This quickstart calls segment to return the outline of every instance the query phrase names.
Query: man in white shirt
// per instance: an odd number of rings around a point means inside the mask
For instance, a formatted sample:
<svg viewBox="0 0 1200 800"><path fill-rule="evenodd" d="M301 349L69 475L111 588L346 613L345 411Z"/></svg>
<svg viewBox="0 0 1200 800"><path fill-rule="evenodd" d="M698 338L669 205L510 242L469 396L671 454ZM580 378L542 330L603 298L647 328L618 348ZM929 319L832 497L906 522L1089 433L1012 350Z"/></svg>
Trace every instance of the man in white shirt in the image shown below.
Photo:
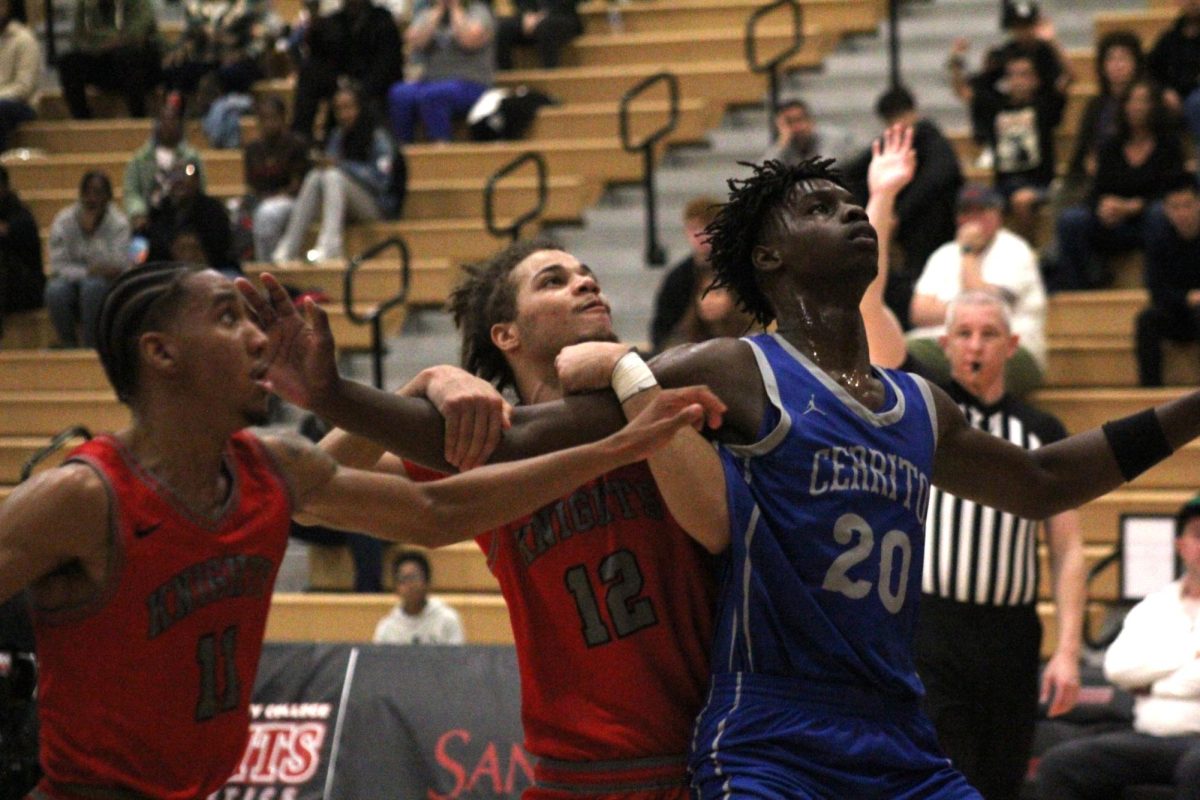
<svg viewBox="0 0 1200 800"><path fill-rule="evenodd" d="M949 381L949 366L937 340L945 332L946 307L952 299L965 290L983 290L995 292L1007 301L1010 308L1013 332L1019 336L1020 346L1006 367L1005 382L1010 394L1020 398L1041 384L1045 365L1045 320L1046 296L1035 253L1023 238L1002 227L1004 199L994 189L978 185L967 185L958 197L956 239L943 245L933 252L915 286L910 308L910 319L915 328L907 334L909 353L943 384Z"/></svg>
<svg viewBox="0 0 1200 800"><path fill-rule="evenodd" d="M428 559L419 552L409 551L398 555L394 563L395 590L399 601L394 609L378 623L373 639L374 643L393 644L464 644L465 638L459 613L442 601L428 596L431 571Z"/></svg>
<svg viewBox="0 0 1200 800"><path fill-rule="evenodd" d="M1143 599L1127 615L1121 633L1107 651L1104 664L1106 677L1113 683L1135 694L1133 730L1073 740L1050 750L1041 761L1038 776L1039 796L1056 800L1103 800L1120 797L1123 787L1137 784L1158 783L1174 784L1178 800L1200 799L1200 579L1200 495L1183 506L1176 517L1176 549L1185 571L1182 577Z"/></svg>

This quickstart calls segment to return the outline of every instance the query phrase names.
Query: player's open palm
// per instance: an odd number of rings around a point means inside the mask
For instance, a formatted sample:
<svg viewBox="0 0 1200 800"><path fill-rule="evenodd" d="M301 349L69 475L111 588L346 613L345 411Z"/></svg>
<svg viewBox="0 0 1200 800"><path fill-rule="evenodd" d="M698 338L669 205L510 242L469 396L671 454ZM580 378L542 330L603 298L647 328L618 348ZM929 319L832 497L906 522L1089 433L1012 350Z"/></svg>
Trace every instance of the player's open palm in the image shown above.
<svg viewBox="0 0 1200 800"><path fill-rule="evenodd" d="M883 136L872 143L872 158L868 170L868 188L872 195L885 193L896 194L908 184L914 176L916 167L916 153L912 145L913 131L912 126L892 125L885 130Z"/></svg>
<svg viewBox="0 0 1200 800"><path fill-rule="evenodd" d="M667 443L675 433L686 425L698 429L706 424L711 428L719 427L726 408L723 402L705 386L692 386L675 389L661 390L649 405L630 421L627 426L613 436L614 444L623 449L632 461L642 460Z"/></svg>
<svg viewBox="0 0 1200 800"><path fill-rule="evenodd" d="M333 338L326 313L310 299L305 300L303 315L293 304L286 291L272 275L263 272L261 277L265 290L265 296L243 277L235 282L258 319L259 325L268 338L268 369L265 382L267 388L290 402L305 408L312 408L319 398L333 389L339 379L336 363Z"/></svg>

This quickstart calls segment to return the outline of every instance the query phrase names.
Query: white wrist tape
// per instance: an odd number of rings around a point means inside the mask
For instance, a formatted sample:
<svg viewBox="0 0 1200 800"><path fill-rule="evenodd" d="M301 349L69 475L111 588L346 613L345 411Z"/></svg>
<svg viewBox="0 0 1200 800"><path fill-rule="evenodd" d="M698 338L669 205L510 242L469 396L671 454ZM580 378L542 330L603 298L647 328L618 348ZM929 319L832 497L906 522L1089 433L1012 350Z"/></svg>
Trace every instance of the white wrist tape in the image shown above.
<svg viewBox="0 0 1200 800"><path fill-rule="evenodd" d="M635 351L630 351L619 360L612 371L611 380L611 386L621 404L631 397L643 391L658 385L654 375L640 356Z"/></svg>

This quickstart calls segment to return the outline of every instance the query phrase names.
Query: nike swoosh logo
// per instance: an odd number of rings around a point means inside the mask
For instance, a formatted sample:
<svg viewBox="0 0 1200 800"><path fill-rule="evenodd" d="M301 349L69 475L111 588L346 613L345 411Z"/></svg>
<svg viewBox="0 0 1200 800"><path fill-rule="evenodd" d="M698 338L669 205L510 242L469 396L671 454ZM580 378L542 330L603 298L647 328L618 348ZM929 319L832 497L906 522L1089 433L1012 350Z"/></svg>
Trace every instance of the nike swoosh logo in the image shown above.
<svg viewBox="0 0 1200 800"><path fill-rule="evenodd" d="M155 532L163 524L160 522L142 528L134 529L134 537L139 539L144 538Z"/></svg>

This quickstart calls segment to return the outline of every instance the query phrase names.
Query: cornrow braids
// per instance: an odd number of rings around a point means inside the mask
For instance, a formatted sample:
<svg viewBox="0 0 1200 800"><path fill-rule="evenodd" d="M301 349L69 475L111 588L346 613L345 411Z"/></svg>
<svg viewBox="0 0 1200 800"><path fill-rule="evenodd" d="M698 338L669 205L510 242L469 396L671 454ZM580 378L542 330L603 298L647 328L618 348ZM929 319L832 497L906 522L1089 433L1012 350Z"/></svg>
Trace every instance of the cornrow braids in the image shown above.
<svg viewBox="0 0 1200 800"><path fill-rule="evenodd" d="M716 219L705 228L711 247L710 261L714 272L713 288L729 288L738 300L739 306L764 327L774 320L775 312L769 300L759 287L752 259L753 249L760 244L767 226L775 225L791 196L795 186L805 181L824 180L843 186L840 174L832 168L833 160L814 157L791 166L777 160L769 160L761 164L738 162L743 166L752 168L754 174L744 179L728 179L729 200L722 205Z"/></svg>
<svg viewBox="0 0 1200 800"><path fill-rule="evenodd" d="M492 325L515 320L517 289L509 278L514 268L531 255L540 251L561 249L560 245L545 237L515 242L484 261L465 266L466 276L450 294L446 306L461 334L461 365L467 371L493 383L502 390L514 384L515 378L504 355L490 338Z"/></svg>
<svg viewBox="0 0 1200 800"><path fill-rule="evenodd" d="M97 319L95 335L96 348L107 376L119 399L126 404L131 403L138 388L139 372L138 340L142 333L159 328L171 318L186 294L182 285L188 277L203 270L200 266L175 262L153 262L125 271L116 279L107 292Z"/></svg>

